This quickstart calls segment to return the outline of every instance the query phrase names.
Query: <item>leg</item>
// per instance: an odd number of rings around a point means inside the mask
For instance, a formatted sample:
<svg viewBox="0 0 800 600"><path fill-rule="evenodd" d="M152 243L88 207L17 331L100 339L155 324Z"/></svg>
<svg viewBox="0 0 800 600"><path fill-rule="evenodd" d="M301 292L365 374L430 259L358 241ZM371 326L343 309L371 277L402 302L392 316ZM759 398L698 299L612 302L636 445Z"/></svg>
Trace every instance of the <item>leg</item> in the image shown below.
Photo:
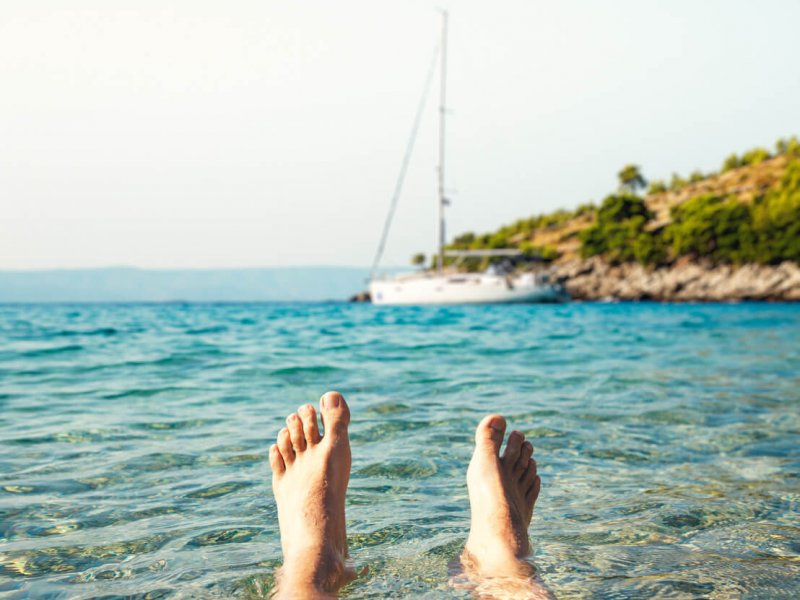
<svg viewBox="0 0 800 600"><path fill-rule="evenodd" d="M500 450L506 427L505 419L499 415L490 415L483 419L476 430L476 447L467 472L467 479L471 511L471 529L462 559L466 574L475 582L482 597L550 598L549 593L536 579L532 568L525 560L530 551L528 532L534 506L539 494L541 481L537 474L537 463L532 459L533 447L520 431L511 431L505 450L501 458Z"/></svg>
<svg viewBox="0 0 800 600"><path fill-rule="evenodd" d="M335 392L328 392L321 398L320 409L324 430L324 438L320 436L315 408L307 404L287 418L287 427L279 432L277 442L269 449L273 491L278 508L281 542L284 561L276 579L275 598L327 598L356 575L346 564L347 554L345 523L345 496L351 468L351 454L348 435L349 409L343 397Z"/></svg>

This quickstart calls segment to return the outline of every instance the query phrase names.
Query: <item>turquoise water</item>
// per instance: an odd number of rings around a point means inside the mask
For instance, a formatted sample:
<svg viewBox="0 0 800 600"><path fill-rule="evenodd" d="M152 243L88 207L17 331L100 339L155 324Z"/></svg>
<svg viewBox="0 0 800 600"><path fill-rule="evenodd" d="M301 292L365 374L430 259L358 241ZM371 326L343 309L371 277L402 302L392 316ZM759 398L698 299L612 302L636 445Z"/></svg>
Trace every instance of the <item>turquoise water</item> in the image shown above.
<svg viewBox="0 0 800 600"><path fill-rule="evenodd" d="M535 546L534 562L546 584L562 598L790 598L800 590L800 306L752 304L708 306L645 304L428 308L387 308L341 304L254 304L250 305L0 306L0 596L61 598L126 597L257 597L265 595L280 554L275 505L269 488L266 451L287 413L331 388L344 392L352 407L353 472L348 501L349 542L357 567L369 566L369 574L344 591L347 598L466 596L448 585L448 564L459 555L469 526L464 475L475 424L486 412L500 412L534 441L544 486L531 531Z"/></svg>

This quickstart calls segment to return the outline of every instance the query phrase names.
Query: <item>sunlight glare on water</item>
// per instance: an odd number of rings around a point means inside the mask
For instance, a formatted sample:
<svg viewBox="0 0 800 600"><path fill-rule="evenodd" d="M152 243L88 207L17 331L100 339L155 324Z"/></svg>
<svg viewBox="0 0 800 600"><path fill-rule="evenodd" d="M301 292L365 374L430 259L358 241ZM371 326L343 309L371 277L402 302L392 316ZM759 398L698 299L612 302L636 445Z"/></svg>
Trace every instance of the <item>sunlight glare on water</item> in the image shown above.
<svg viewBox="0 0 800 600"><path fill-rule="evenodd" d="M787 305L596 305L396 308L341 304L246 304L238 305L97 305L0 307L0 596L61 598L260 597L267 594L281 550L265 453L287 414L331 388L343 392L352 406L353 470L347 506L350 548L357 567L370 572L343 591L344 597L469 597L448 584L450 565L461 551L469 526L465 473L475 424L487 412L499 412L533 441L544 485L531 530L538 572L559 598L654 598L791 598L800 587L800 307Z"/></svg>

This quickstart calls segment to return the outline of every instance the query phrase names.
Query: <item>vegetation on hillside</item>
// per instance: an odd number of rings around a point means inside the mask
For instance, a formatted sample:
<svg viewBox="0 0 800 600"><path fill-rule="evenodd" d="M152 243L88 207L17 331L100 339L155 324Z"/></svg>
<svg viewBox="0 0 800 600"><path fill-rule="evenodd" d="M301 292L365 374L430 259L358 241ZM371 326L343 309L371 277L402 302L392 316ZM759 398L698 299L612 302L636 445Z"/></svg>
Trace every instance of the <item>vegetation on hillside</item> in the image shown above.
<svg viewBox="0 0 800 600"><path fill-rule="evenodd" d="M800 142L797 137L778 140L773 154L764 148L755 148L740 155L732 154L726 158L719 173L692 172L686 179L674 173L669 183L659 180L647 182L636 164L627 165L618 173L619 191L604 198L599 207L586 203L573 210L563 210L519 220L492 233L480 234L469 232L456 237L447 249L484 249L519 248L526 256L547 262L561 258L563 248L572 248L583 258L600 256L610 263L637 262L647 265L667 264L682 257L701 258L717 263L741 264L750 262L773 264L787 260L800 262ZM780 170L767 185L755 186L756 192L745 198L725 182L735 178L736 183L756 179L756 170L765 168L771 159L779 159ZM470 271L485 268L488 259L468 259L461 264ZM660 198L670 198L669 213L662 207L664 219L656 218ZM642 197L636 193L646 188L648 196ZM734 170L740 170L734 175L723 175Z"/></svg>

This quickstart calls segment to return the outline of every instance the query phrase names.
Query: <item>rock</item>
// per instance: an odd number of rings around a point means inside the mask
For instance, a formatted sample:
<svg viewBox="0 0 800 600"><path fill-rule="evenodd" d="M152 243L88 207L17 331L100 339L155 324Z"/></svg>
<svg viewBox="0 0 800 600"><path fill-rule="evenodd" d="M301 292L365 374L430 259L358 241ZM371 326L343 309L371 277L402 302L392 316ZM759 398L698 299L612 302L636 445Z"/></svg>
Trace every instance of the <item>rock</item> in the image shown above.
<svg viewBox="0 0 800 600"><path fill-rule="evenodd" d="M749 264L737 267L729 265L714 265L707 261L693 261L685 257L668 267L650 268L634 263L618 265L609 265L596 257L585 260L573 260L558 266L555 270L555 277L563 281L572 298L578 300L647 300L670 301L736 301L745 300L800 301L800 265L792 262L785 262L779 265L765 265Z"/></svg>
<svg viewBox="0 0 800 600"><path fill-rule="evenodd" d="M369 291L363 291L356 294L349 299L350 302L371 302L371 297Z"/></svg>

